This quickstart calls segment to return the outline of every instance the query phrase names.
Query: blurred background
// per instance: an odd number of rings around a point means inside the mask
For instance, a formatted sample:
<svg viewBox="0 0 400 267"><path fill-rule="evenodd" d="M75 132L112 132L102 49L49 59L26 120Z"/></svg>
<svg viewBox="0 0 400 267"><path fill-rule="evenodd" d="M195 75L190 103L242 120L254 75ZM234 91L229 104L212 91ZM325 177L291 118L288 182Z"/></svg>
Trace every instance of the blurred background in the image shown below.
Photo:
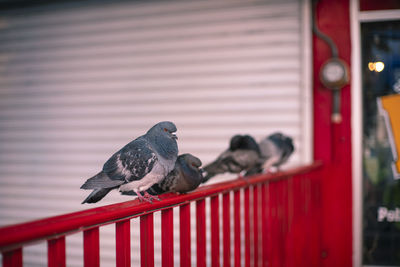
<svg viewBox="0 0 400 267"><path fill-rule="evenodd" d="M251 134L258 140L278 130L294 138L295 152L284 168L311 162L311 125L310 44L306 46L311 30L305 10L310 7L308 1L289 0L247 1L233 0L175 1L66 1L23 4L3 5L0 19L0 226L133 199L113 191L99 203L92 205L80 205L89 192L78 189L85 180L100 171L104 162L125 144L143 134L154 124L163 120L173 121L177 126L179 153L191 153L201 159L204 165L215 159L228 145L229 139L236 134ZM114 266L113 228L101 228L101 252L103 266ZM81 235L67 237L67 266L79 266L82 262ZM23 260L31 266L44 266L46 245L37 245L26 249ZM222 175L210 182L216 182L237 177L233 175ZM132 249L132 258L139 257L137 244ZM139 237L137 231L132 230L133 241Z"/></svg>

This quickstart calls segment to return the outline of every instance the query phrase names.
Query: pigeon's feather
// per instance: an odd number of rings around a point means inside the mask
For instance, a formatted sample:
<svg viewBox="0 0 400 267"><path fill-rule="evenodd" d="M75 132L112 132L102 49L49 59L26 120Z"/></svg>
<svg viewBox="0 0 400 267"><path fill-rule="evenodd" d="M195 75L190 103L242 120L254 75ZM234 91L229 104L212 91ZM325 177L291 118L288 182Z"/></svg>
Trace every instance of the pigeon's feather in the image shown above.
<svg viewBox="0 0 400 267"><path fill-rule="evenodd" d="M155 184L148 189L147 192L152 195L157 195L162 194L168 192L174 192L185 193L193 190L197 188L203 180L202 169L200 169L201 163L200 159L190 154L183 154L178 157L176 161L174 169L161 181ZM131 191L120 192L124 195L136 195L136 193L131 190Z"/></svg>
<svg viewBox="0 0 400 267"><path fill-rule="evenodd" d="M103 172L107 174L111 179L116 180L120 180L128 182L141 179L142 178L151 171L154 165L158 159L154 151L151 147L148 141L144 137L139 137L133 141L128 144L115 154L104 164L103 168Z"/></svg>
<svg viewBox="0 0 400 267"><path fill-rule="evenodd" d="M110 191L115 188L97 188L99 189L94 189L89 195L82 203L82 204L87 203L95 203L102 199L102 198L110 192Z"/></svg>
<svg viewBox="0 0 400 267"><path fill-rule="evenodd" d="M124 180L119 180L111 179L107 174L102 171L101 172L94 176L88 179L80 188L83 189L89 189L108 188L113 188L120 185L124 183Z"/></svg>
<svg viewBox="0 0 400 267"><path fill-rule="evenodd" d="M257 165L260 161L260 151L258 145L255 140L251 136L247 135L236 135L231 138L229 148L225 151L214 161L204 167L206 174L203 182L205 182L216 175L228 172L231 173L239 173L243 171L247 171Z"/></svg>
<svg viewBox="0 0 400 267"><path fill-rule="evenodd" d="M263 170L267 171L274 166L278 168L288 160L294 150L293 139L281 133L275 133L268 136L262 140L259 144L260 151L261 153L261 157L263 162L250 170L246 174L246 176L258 173L262 173Z"/></svg>
<svg viewBox="0 0 400 267"><path fill-rule="evenodd" d="M181 193L185 193L191 191L195 189L200 185L203 180L203 170L199 167L201 167L202 163L198 158L190 154L183 154L178 158L176 166L176 173L172 172L170 177L169 174L161 183L161 187L169 191Z"/></svg>

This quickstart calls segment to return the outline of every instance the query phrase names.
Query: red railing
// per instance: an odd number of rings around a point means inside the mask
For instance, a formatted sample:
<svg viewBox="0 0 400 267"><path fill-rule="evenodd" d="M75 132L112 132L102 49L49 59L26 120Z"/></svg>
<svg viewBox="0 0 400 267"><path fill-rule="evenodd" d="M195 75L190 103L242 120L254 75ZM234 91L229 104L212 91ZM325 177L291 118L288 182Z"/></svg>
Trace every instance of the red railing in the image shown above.
<svg viewBox="0 0 400 267"><path fill-rule="evenodd" d="M206 266L209 257L212 266L232 266L242 266L280 266L318 266L320 257L320 212L322 207L320 194L321 162L310 165L275 174L266 174L252 177L248 179L238 179L208 186L202 186L193 192L181 195L165 194L160 196L161 200L153 203L142 203L136 200L101 207L30 222L0 228L0 250L3 256L3 267L17 267L23 265L23 247L28 244L43 241L47 242L48 250L47 254L48 266L66 266L65 239L66 235L83 231L84 266L100 266L99 227L114 223L116 231L116 267L131 265L130 219L140 217L140 252L141 266L154 266L154 236L153 213L161 210L161 230L161 236L162 266L174 266L173 244L174 240L173 223L173 208L179 206L180 234L180 266L191 266L191 230L190 202L196 202L196 260L199 267ZM206 219L206 198L210 198L210 209L211 255L206 254L206 234L207 230ZM220 225L222 225L222 256L220 252ZM230 197L233 197L233 215L231 211ZM243 219L241 215L241 205L243 205ZM220 221L220 209L222 213L222 221ZM230 237L233 230L233 243ZM222 195L222 206L219 200Z"/></svg>

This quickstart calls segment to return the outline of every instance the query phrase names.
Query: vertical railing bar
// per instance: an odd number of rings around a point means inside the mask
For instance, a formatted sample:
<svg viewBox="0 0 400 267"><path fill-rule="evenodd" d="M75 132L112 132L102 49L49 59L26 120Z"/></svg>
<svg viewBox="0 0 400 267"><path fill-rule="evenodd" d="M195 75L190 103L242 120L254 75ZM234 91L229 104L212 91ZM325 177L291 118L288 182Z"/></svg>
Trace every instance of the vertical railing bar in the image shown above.
<svg viewBox="0 0 400 267"><path fill-rule="evenodd" d="M190 266L191 264L191 247L190 214L190 203L186 203L188 204L181 205L180 208L180 265L181 267Z"/></svg>
<svg viewBox="0 0 400 267"><path fill-rule="evenodd" d="M100 264L100 260L99 253L100 255L99 238L99 227L97 227L90 229L83 232L84 254L84 266L86 267L99 266Z"/></svg>
<svg viewBox="0 0 400 267"><path fill-rule="evenodd" d="M197 263L197 267L205 267L206 265L206 220L205 218L206 216L205 201L206 200L203 199L196 201L196 236L197 240L196 241Z"/></svg>
<svg viewBox="0 0 400 267"><path fill-rule="evenodd" d="M153 267L154 265L154 222L153 213L150 213L140 216L140 239L141 261L141 266L144 267Z"/></svg>
<svg viewBox="0 0 400 267"><path fill-rule="evenodd" d="M234 193L234 266L236 267L240 267L241 265L241 212L240 214L241 207L241 191L237 189Z"/></svg>
<svg viewBox="0 0 400 267"><path fill-rule="evenodd" d="M286 266L295 266L294 261L294 255L292 248L294 247L293 245L294 241L293 232L293 224L295 223L294 218L294 208L295 204L294 199L294 188L293 190L295 175L288 180L287 187L287 224L286 245L285 243L286 251L285 255L286 259L286 263L285 261Z"/></svg>
<svg viewBox="0 0 400 267"><path fill-rule="evenodd" d="M245 267L250 267L250 252L251 254L250 247L250 198L249 193L250 195L250 190L247 186L244 190L244 223L245 251Z"/></svg>
<svg viewBox="0 0 400 267"><path fill-rule="evenodd" d="M282 214L281 218L282 224L281 234L282 244L281 256L282 260L282 264L283 266L287 266L290 259L290 255L286 255L286 248L288 240L286 237L289 229L289 211L288 186L288 182L290 178L286 179L281 181L282 186L281 187L281 199L280 197L282 204Z"/></svg>
<svg viewBox="0 0 400 267"><path fill-rule="evenodd" d="M170 208L162 210L161 215L162 220L161 224L162 230L161 236L162 242L162 267L171 267L174 265L173 248L173 242L174 244L173 235L173 208Z"/></svg>
<svg viewBox="0 0 400 267"><path fill-rule="evenodd" d="M258 240L259 230L258 225L259 227L258 220L259 220L258 216L259 210L258 212L259 205L259 201L258 196L259 188L258 184L253 187L253 247L254 267L258 267L258 261L259 257L258 253L259 251L258 249L259 245Z"/></svg>
<svg viewBox="0 0 400 267"><path fill-rule="evenodd" d="M130 241L130 221L129 219L125 219L125 220L118 222L115 224L116 230L116 266L119 267L129 267L130 265L131 252Z"/></svg>
<svg viewBox="0 0 400 267"><path fill-rule="evenodd" d="M2 261L3 267L22 267L23 265L23 259L22 248L18 248L16 249L2 253L3 258Z"/></svg>
<svg viewBox="0 0 400 267"><path fill-rule="evenodd" d="M231 239L230 237L231 233L231 229L230 225L231 221L230 214L230 192L227 192L223 194L223 266L226 267L231 266Z"/></svg>
<svg viewBox="0 0 400 267"><path fill-rule="evenodd" d="M220 265L220 246L219 233L220 235L219 228L219 196L217 195L212 197L211 198L211 262L213 267L219 267Z"/></svg>
<svg viewBox="0 0 400 267"><path fill-rule="evenodd" d="M267 251L268 245L267 239L268 237L268 230L269 232L268 225L268 197L267 193L268 187L268 183L264 183L262 186L262 197L261 195L262 201L261 211L262 221L261 219L262 225L262 266L265 267L268 265L268 259L267 254L268 256L268 249Z"/></svg>
<svg viewBox="0 0 400 267"><path fill-rule="evenodd" d="M48 246L48 267L64 267L66 266L66 262L65 241L65 236L64 236L57 238L48 240L47 242Z"/></svg>

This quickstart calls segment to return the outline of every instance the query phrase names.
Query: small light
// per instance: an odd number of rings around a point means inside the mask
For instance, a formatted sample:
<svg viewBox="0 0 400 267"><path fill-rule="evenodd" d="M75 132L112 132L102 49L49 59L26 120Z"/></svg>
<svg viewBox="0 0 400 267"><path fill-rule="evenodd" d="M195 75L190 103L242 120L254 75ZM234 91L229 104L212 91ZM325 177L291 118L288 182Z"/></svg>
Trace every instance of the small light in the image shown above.
<svg viewBox="0 0 400 267"><path fill-rule="evenodd" d="M384 63L379 61L380 62L375 62L375 70L376 72L380 72L383 71L384 67Z"/></svg>
<svg viewBox="0 0 400 267"><path fill-rule="evenodd" d="M373 62L369 62L368 65L368 67L370 71L374 71L375 69L375 63Z"/></svg>
<svg viewBox="0 0 400 267"><path fill-rule="evenodd" d="M384 67L384 63L380 61L376 62L370 62L368 63L368 67L370 71L380 72L383 71Z"/></svg>

